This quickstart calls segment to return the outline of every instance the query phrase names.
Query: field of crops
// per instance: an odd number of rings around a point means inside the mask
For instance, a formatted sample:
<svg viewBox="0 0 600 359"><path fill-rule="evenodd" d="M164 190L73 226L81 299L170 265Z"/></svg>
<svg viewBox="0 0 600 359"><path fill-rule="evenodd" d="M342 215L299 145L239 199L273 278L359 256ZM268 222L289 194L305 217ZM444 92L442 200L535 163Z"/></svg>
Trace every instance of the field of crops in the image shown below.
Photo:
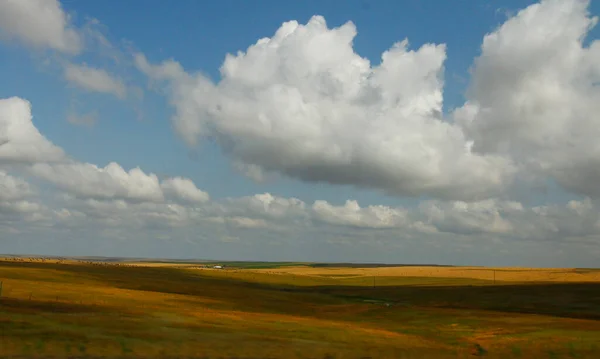
<svg viewBox="0 0 600 359"><path fill-rule="evenodd" d="M115 357L278 358L464 358L478 356L489 358L600 358L600 272L595 270L455 267L339 267L292 263L223 263L232 269L199 269L197 264L87 263L72 261L0 260L2 291L0 298L0 357Z"/></svg>

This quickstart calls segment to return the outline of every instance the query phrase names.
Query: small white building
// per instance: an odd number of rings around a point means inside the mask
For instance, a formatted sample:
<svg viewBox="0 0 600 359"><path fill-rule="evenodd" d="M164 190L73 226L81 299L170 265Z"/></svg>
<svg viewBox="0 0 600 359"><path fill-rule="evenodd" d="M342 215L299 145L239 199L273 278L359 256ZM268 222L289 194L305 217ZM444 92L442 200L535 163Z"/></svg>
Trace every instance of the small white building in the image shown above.
<svg viewBox="0 0 600 359"><path fill-rule="evenodd" d="M220 269L224 268L220 265L216 265L212 267L215 269Z"/></svg>

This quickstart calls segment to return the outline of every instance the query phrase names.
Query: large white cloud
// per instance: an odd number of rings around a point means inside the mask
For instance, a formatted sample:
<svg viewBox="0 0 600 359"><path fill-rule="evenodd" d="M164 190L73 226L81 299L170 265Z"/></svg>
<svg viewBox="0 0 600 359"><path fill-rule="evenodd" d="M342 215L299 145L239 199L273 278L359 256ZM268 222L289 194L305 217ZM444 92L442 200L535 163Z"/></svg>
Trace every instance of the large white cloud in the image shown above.
<svg viewBox="0 0 600 359"><path fill-rule="evenodd" d="M169 79L170 100L176 111L174 122L177 131L190 146L202 136L214 137L235 164L254 178L261 178L270 171L313 182L321 181L377 188L396 195L426 195L446 199L478 200L495 197L514 177L515 171L520 170L520 178L552 178L568 190L591 197L600 196L600 146L596 140L600 133L597 123L600 106L600 41L592 41L584 46L585 37L598 20L588 13L589 0L544 0L521 11L484 39L480 55L475 61L467 102L448 119L441 117L444 46L427 44L416 50L409 50L406 41L400 42L382 55L382 64L374 66L353 51L352 41L357 31L352 23L328 30L323 17L314 16L305 26L293 21L286 23L270 38L263 38L243 52L227 56L221 68L221 80L215 84L200 74L188 74L177 62L170 60L158 65L150 65L142 54L136 57L138 67L154 79Z"/></svg>
<svg viewBox="0 0 600 359"><path fill-rule="evenodd" d="M41 163L33 165L31 169L33 174L52 183L61 189L85 198L100 198L109 199L118 198L136 201L154 201L159 202L165 199L157 176L153 174L147 174L137 167L126 172L119 164L112 162L102 169L92 164L75 162L66 164L53 164Z"/></svg>
<svg viewBox="0 0 600 359"><path fill-rule="evenodd" d="M565 206L553 205L525 208L521 203L494 199L472 202L431 200L413 208L394 207L375 205L361 207L358 202L350 200L340 206L321 200L309 205L297 198L285 198L266 193L211 202L207 193L199 190L191 180L177 177L160 180L155 174L148 174L137 168L127 171L114 162L103 168L71 159L41 135L32 123L29 104L24 100L14 98L1 102L0 115L4 122L25 130L9 131L12 144L27 143L19 136L34 137L48 149L58 150L59 156L46 158L31 155L35 159L27 162L26 157L10 157L12 161L0 161L0 165L5 163L18 164L29 173L54 185L69 194L51 209L31 196L34 192L28 182L0 171L0 225L6 230L15 223L38 223L57 228L73 228L98 225L119 228L143 228L147 229L192 228L214 225L241 229L293 231L309 231L319 229L313 224L318 223L344 228L385 229L390 236L401 233L434 236L441 232L469 236L484 234L512 238L533 239L598 238L600 234L600 219L598 207L592 200L572 201Z"/></svg>
<svg viewBox="0 0 600 359"><path fill-rule="evenodd" d="M0 38L17 39L28 45L39 48L48 48L71 54L76 54L80 52L83 46L83 42L79 34L69 25L69 17L63 10L58 0L0 0Z"/></svg>
<svg viewBox="0 0 600 359"><path fill-rule="evenodd" d="M71 161L67 163L54 164L44 163L36 163L29 168L31 173L53 184L57 187L80 198L87 199L108 200L119 199L134 202L154 202L158 203L168 201L178 202L190 204L205 202L209 200L209 194L197 188L195 184L190 179L178 177L165 179L161 181L156 174L146 173L138 167L127 171L114 161L102 168L93 164Z"/></svg>
<svg viewBox="0 0 600 359"><path fill-rule="evenodd" d="M53 144L40 133L32 122L31 105L28 101L15 97L0 100L0 164L7 163L28 163L61 161L65 159L65 154L63 150Z"/></svg>
<svg viewBox="0 0 600 359"><path fill-rule="evenodd" d="M597 139L600 135L600 41L594 40L587 46L583 46L586 34L597 21L597 17L590 17L588 10L589 0L544 0L521 11L495 31L485 36L480 57L476 59L467 103L455 112L455 118L474 141L473 151L483 154L499 154L511 156L523 170L542 176L550 176L567 189L585 195L597 197L600 192L600 143Z"/></svg>
<svg viewBox="0 0 600 359"><path fill-rule="evenodd" d="M200 74L189 75L172 59L160 65L150 65L142 54L136 57L138 67L153 78L170 80L170 100L176 109L175 128L188 144L194 145L199 136L212 136L236 163L242 162L268 172L273 171L306 181L321 181L375 188L399 195L431 195L444 198L463 198L472 199L494 195L511 180L513 169L510 161L493 155L479 155L471 152L469 144L461 129L442 118L443 63L445 59L445 45L427 44L416 50L409 50L407 41L399 42L382 55L382 63L376 67L353 51L352 42L356 34L355 26L350 22L338 28L329 29L321 16L315 16L305 26L293 21L284 23L272 38L263 38L243 52L227 56L221 68L221 82L214 84Z"/></svg>

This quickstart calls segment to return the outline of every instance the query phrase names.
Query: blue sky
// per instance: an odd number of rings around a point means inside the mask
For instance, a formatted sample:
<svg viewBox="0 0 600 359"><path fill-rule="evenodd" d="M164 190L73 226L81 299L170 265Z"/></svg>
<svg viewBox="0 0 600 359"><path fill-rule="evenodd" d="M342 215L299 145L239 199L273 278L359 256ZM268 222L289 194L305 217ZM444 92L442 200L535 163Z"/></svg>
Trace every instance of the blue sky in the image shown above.
<svg viewBox="0 0 600 359"><path fill-rule="evenodd" d="M184 0L172 3L161 1L96 2L27 0L0 4L0 99L6 99L2 121L30 130L16 131L0 126L0 136L12 141L0 148L0 166L7 194L0 201L0 233L4 252L242 259L425 262L466 264L598 266L600 223L595 185L600 174L589 169L600 161L596 144L599 64L598 27L591 26L600 9L598 1L412 1L203 2ZM386 63L390 65L376 75L383 53L406 38L409 46ZM31 134L27 117L13 109L27 101L39 136ZM138 166L146 177L124 176L104 168L113 161L126 173ZM295 32L281 40L274 36L283 23L296 20ZM267 37L278 51L257 47L251 57L248 48ZM65 156L48 160L46 145L61 148ZM228 53L237 69L223 75L220 71ZM175 75L162 73L171 60L183 69ZM349 20L357 33L349 45L344 38ZM354 92L355 87L375 103L363 106ZM37 154L24 158L24 150L43 142ZM368 68L348 66L362 58L369 60ZM323 16L327 28L319 27L315 15ZM21 208L35 203L37 214ZM278 64L281 73L261 65ZM256 80L251 73L264 71L265 76ZM369 78L362 83L348 73ZM41 16L44 5L52 10Z"/></svg>

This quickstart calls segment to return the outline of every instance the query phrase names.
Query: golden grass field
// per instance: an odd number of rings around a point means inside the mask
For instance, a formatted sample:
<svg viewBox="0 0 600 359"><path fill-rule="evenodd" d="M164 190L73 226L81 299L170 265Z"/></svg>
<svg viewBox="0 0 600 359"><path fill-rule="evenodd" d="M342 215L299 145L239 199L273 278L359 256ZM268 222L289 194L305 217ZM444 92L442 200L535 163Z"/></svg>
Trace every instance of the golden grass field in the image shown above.
<svg viewBox="0 0 600 359"><path fill-rule="evenodd" d="M425 277L448 278L465 278L469 279L494 280L505 282L591 282L600 283L600 271L590 271L578 269L552 268L525 268L461 267L427 267L417 266L362 268L352 268L292 266L279 268L257 269L255 271L268 273L313 276L381 277Z"/></svg>
<svg viewBox="0 0 600 359"><path fill-rule="evenodd" d="M0 259L0 281L4 282L0 300L0 357L82 357L176 358L463 358L600 358L600 270L582 269L558 269L456 267L316 267L308 265L235 264L235 268L220 270L199 268L198 264L166 263L143 263L95 264L73 260L13 259Z"/></svg>

